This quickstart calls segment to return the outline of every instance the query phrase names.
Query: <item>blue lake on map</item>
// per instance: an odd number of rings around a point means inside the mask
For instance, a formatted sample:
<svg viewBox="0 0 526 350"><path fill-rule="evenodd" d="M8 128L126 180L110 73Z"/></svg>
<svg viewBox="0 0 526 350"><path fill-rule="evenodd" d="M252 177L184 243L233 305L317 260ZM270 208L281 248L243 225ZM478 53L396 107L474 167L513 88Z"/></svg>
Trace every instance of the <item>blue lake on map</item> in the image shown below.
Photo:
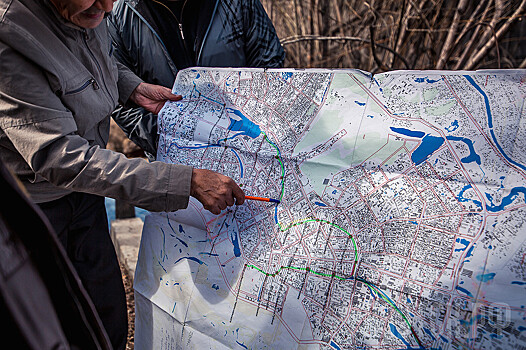
<svg viewBox="0 0 526 350"><path fill-rule="evenodd" d="M452 121L449 127L445 127L445 130L449 131L447 132L452 132L458 129L459 127L459 125L458 120L454 120L453 123Z"/></svg>
<svg viewBox="0 0 526 350"><path fill-rule="evenodd" d="M429 135L423 136L422 142L417 148L411 155L411 159L415 165L418 165L425 161L431 154L441 147L444 142L444 138Z"/></svg>
<svg viewBox="0 0 526 350"><path fill-rule="evenodd" d="M458 248L457 248L453 251L457 252L464 251L469 245L470 243L471 242L463 238L457 238L456 241L458 243L460 243L464 245L464 247Z"/></svg>
<svg viewBox="0 0 526 350"><path fill-rule="evenodd" d="M418 165L428 158L432 153L442 146L444 139L440 137L428 135L421 131L410 130L405 128L401 128L391 127L390 129L393 131L409 137L422 138L422 142L418 148L413 153L411 158L416 165ZM479 166L481 163L481 158L475 151L472 140L464 137L450 136L446 136L446 139L452 141L457 141L465 143L469 149L470 153L469 155L461 159L461 162L466 163L476 162Z"/></svg>
<svg viewBox="0 0 526 350"><path fill-rule="evenodd" d="M416 131L403 128L390 127L391 130L409 137L413 137L422 138L422 142L412 154L411 158L415 165L419 165L424 161L435 151L442 146L444 139L441 137L426 135L421 131ZM526 187L516 187L511 189L510 193L502 199L501 205L493 204L493 198L490 194L486 193L486 197L490 203L486 207L489 212L496 212L504 210L506 206L510 204L516 199L519 194L523 194L526 203ZM461 163L469 163L474 162L479 165L481 165L481 158L475 151L473 141L464 137L450 136L446 136L446 140L453 141L462 142L467 145L470 152L468 156L462 158ZM458 195L457 198L460 202L472 202L482 209L482 204L480 201L462 197L465 191L472 188L471 184L467 184Z"/></svg>
<svg viewBox="0 0 526 350"><path fill-rule="evenodd" d="M473 141L467 138L463 137L448 136L446 137L448 140L455 141L459 141L464 143L468 146L470 153L469 155L461 159L461 162L466 163L475 162L479 165L481 165L481 160L480 156L476 153L473 145Z"/></svg>
<svg viewBox="0 0 526 350"><path fill-rule="evenodd" d="M230 237L231 235L231 240L233 245L234 253L235 257L240 257L241 255L240 243L239 241L238 234L236 231L232 231Z"/></svg>
<svg viewBox="0 0 526 350"><path fill-rule="evenodd" d="M412 154L411 159L415 165L418 165L425 161L432 153L442 146L445 140L441 137L439 137L428 135L421 131L416 131L403 128L399 128L391 127L390 129L395 132L402 134L406 136L413 137L422 138L422 142Z"/></svg>
<svg viewBox="0 0 526 350"><path fill-rule="evenodd" d="M462 292L471 297L473 297L472 293L466 289L457 285L456 288L458 290Z"/></svg>
<svg viewBox="0 0 526 350"><path fill-rule="evenodd" d="M415 131L404 128L402 128L390 127L391 130L398 133L402 134L406 136L413 137L421 138L425 136L425 133L421 131Z"/></svg>
<svg viewBox="0 0 526 350"><path fill-rule="evenodd" d="M246 117L245 117L241 111L231 108L227 108L227 112L231 113L240 118L240 120L230 117L230 124L228 128L231 131L243 131L242 135L246 135L252 138L257 138L261 134L261 130L259 126L251 121Z"/></svg>
<svg viewBox="0 0 526 350"><path fill-rule="evenodd" d="M490 282L488 281L493 280L496 274L497 273L488 273L484 274L481 274L476 276L476 279L482 282Z"/></svg>

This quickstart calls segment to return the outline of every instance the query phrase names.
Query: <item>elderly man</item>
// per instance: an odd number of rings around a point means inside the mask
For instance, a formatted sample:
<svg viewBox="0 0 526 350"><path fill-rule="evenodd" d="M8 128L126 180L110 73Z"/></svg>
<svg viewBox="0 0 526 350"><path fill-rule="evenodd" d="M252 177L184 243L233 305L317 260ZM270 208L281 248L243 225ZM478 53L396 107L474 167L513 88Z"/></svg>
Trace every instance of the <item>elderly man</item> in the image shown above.
<svg viewBox="0 0 526 350"><path fill-rule="evenodd" d="M125 297L119 268L108 231L103 196L121 199L151 211L171 211L186 207L190 194L202 202L206 209L216 213L235 203L243 204L244 194L232 179L211 171L157 162L149 163L140 159L126 159L123 155L104 149L109 135L109 116L117 104L131 101L154 113L158 112L166 99L179 99L166 88L145 83L126 68L113 60L106 25L100 25L113 4L113 0L0 0L0 115L0 157L19 178L34 201L38 203L52 224L95 305L115 349L124 349L126 343L127 323Z"/></svg>

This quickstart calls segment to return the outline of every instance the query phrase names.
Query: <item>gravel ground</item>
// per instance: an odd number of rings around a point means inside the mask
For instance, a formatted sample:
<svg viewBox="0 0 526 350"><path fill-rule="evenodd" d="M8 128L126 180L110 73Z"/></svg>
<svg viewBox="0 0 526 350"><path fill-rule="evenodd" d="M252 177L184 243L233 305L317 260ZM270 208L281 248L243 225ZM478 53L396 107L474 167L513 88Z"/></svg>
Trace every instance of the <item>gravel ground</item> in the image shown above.
<svg viewBox="0 0 526 350"><path fill-rule="evenodd" d="M126 350L134 350L134 324L135 316L134 301L134 297L132 281L126 269L123 264L120 264L123 282L124 284L126 296L128 313L128 339L127 343Z"/></svg>

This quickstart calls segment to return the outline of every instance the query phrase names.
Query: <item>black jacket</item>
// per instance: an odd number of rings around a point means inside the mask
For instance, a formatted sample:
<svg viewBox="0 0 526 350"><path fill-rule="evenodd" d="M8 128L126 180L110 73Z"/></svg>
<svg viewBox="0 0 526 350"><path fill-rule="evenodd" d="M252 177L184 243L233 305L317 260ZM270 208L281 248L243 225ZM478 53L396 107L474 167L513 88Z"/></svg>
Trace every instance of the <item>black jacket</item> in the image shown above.
<svg viewBox="0 0 526 350"><path fill-rule="evenodd" d="M259 0L207 0L213 13L202 15L210 17L210 21L200 21L195 42L190 44L198 57L193 58L197 66L208 67L245 67L278 68L283 66L285 54L272 24ZM113 41L115 57L134 72L146 82L171 87L178 71L159 34L148 8L144 2L150 0L120 0L115 4L112 15L108 19L109 32ZM156 116L148 115L141 111L121 108L114 113L113 117L130 138L146 151L156 154ZM146 144L141 138L150 136Z"/></svg>

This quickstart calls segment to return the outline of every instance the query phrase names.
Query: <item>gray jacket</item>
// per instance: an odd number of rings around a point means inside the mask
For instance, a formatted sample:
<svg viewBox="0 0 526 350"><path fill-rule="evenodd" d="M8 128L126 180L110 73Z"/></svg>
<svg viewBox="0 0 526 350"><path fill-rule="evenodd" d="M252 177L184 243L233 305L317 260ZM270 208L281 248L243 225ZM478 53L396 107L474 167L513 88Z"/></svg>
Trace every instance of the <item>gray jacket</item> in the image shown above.
<svg viewBox="0 0 526 350"><path fill-rule="evenodd" d="M143 208L154 211L171 211L188 206L192 168L162 163L149 163L140 159L126 159L123 155L104 149L109 136L109 116L119 102L124 103L141 80L111 57L111 48L106 25L101 25L94 29L82 29L63 19L48 0L0 0L0 156L6 165L20 178L34 201L45 202L59 198L73 191L84 192L121 199Z"/></svg>
<svg viewBox="0 0 526 350"><path fill-rule="evenodd" d="M285 54L272 24L259 0L209 0L213 9L210 21L207 26L199 29L201 34L193 44L196 55L196 65L204 67L245 67L278 68L283 66ZM129 68L146 82L172 87L178 70L167 51L164 43L151 22L148 7L144 6L144 0L119 0L114 6L112 14L108 19L109 32L115 47L115 57ZM130 138L146 151L155 154L157 148L156 139L157 123L156 116L146 113L142 110L119 108L112 116Z"/></svg>

